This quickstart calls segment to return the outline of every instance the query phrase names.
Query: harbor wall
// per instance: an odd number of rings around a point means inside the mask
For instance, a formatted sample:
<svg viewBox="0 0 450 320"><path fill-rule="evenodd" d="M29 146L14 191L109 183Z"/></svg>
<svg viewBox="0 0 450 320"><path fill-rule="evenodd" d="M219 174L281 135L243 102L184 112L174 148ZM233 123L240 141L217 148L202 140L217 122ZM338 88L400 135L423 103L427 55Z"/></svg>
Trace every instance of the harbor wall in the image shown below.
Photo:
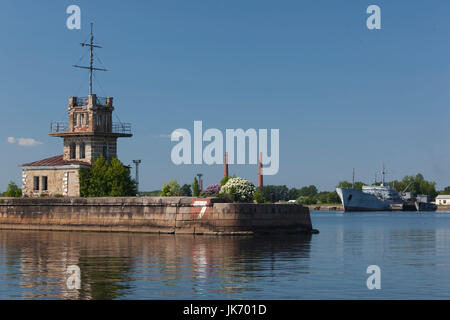
<svg viewBox="0 0 450 320"><path fill-rule="evenodd" d="M0 198L0 229L60 230L136 232L198 234L243 234L281 232L306 233L313 232L309 211L307 207L294 204L264 204L242 203L227 203L218 198L164 197L125 197L103 198L44 198Z"/></svg>
<svg viewBox="0 0 450 320"><path fill-rule="evenodd" d="M450 212L450 206L448 205L437 205L437 210L435 211L444 212Z"/></svg>
<svg viewBox="0 0 450 320"><path fill-rule="evenodd" d="M316 204L314 205L306 205L306 207L308 207L310 211L344 211L344 209L343 205L324 205Z"/></svg>

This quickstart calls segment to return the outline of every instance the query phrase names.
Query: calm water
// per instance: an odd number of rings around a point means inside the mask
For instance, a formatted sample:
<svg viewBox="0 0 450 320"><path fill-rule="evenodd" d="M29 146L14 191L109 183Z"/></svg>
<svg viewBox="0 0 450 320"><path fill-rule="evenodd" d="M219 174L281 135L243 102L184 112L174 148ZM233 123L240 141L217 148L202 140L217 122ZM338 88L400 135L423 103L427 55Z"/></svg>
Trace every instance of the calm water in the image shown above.
<svg viewBox="0 0 450 320"><path fill-rule="evenodd" d="M251 299L450 299L450 213L361 213L311 212L313 224L321 233L313 236L241 237L181 236L115 233L52 232L40 231L0 231L0 299ZM366 268L373 263L381 268L381 290L368 290L366 286ZM70 265L77 265L81 271L81 286L80 290L67 288L65 272Z"/></svg>

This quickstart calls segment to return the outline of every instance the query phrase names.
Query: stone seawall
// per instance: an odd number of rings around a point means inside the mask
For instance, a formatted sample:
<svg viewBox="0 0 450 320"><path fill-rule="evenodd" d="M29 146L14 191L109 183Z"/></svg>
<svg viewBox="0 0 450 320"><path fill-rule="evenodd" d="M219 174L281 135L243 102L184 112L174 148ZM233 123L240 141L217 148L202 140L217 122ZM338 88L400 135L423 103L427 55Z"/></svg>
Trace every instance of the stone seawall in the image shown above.
<svg viewBox="0 0 450 320"><path fill-rule="evenodd" d="M307 205L310 211L344 211L344 209L342 205Z"/></svg>
<svg viewBox="0 0 450 320"><path fill-rule="evenodd" d="M22 229L101 231L198 234L239 234L292 232L297 233L309 233L313 232L308 208L300 205L290 204L257 204L225 203L219 198L161 197L117 197L115 198L0 198L0 229Z"/></svg>

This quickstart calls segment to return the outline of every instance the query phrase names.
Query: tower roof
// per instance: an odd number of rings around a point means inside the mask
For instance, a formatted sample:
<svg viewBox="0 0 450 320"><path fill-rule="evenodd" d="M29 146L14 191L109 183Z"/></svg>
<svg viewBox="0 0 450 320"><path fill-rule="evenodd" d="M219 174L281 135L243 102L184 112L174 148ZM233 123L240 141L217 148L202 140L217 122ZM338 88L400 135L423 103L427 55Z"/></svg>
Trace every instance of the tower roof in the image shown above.
<svg viewBox="0 0 450 320"><path fill-rule="evenodd" d="M49 167L56 166L75 165L83 165L90 166L90 164L86 162L75 160L65 160L63 159L63 155L60 155L56 156L28 163L20 165L22 167Z"/></svg>

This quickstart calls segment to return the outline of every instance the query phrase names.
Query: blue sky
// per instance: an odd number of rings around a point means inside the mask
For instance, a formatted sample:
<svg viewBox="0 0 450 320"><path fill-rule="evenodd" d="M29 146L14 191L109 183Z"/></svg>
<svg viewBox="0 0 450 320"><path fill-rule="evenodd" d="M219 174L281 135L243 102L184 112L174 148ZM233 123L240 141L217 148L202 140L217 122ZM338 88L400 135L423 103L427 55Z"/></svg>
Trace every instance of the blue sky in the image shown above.
<svg viewBox="0 0 450 320"><path fill-rule="evenodd" d="M93 87L98 96L114 96L117 115L122 122L132 122L134 138L119 140L119 159L130 165L133 159L141 159L141 190L154 190L173 177L181 183L190 183L197 172L205 173L205 185L218 182L223 174L223 166L191 165L174 166L169 157L174 143L163 137L179 127L193 130L193 120L203 120L203 128L217 128L223 131L228 128L280 128L280 169L278 175L265 177L265 184L285 184L292 187L314 184L321 190L332 190L340 179L350 180L354 166L357 180L371 182L384 162L390 174L387 179L398 179L407 174L423 173L426 179L436 181L439 187L450 185L449 111L450 99L450 30L448 22L449 1L279 1L254 0L132 1L4 1L0 4L0 84L1 110L0 145L2 152L0 171L0 189L4 190L10 179L20 183L19 164L61 154L63 141L48 136L50 121L66 121L68 96L87 96L88 78L86 71L71 68L85 52L78 43L88 38L90 21L95 21L96 40L104 47L97 52L109 72L96 75L101 87ZM66 7L78 4L82 11L82 30L66 29ZM366 8L372 4L381 6L382 30L368 30ZM257 183L257 165L230 166L231 172ZM8 142L8 137L35 139L43 144L30 147Z"/></svg>

